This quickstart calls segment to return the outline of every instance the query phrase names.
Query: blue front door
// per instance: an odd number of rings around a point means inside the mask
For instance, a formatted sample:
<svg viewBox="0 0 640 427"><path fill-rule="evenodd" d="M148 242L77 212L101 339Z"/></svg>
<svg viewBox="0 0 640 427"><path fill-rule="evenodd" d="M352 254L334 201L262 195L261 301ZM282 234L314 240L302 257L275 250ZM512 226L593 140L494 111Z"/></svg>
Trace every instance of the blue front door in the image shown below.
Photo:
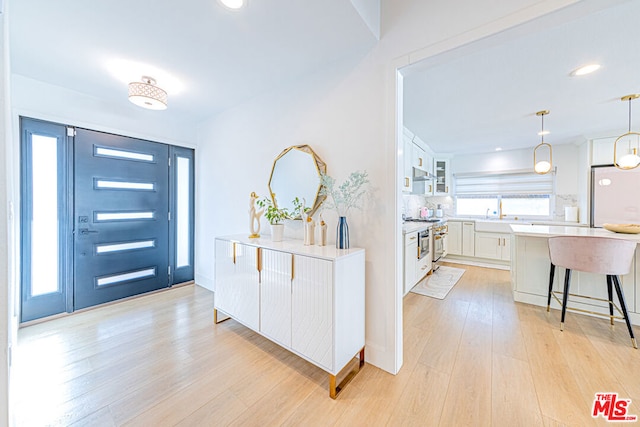
<svg viewBox="0 0 640 427"><path fill-rule="evenodd" d="M82 129L76 129L75 141L74 216L74 310L170 286L169 257L169 145Z"/></svg>

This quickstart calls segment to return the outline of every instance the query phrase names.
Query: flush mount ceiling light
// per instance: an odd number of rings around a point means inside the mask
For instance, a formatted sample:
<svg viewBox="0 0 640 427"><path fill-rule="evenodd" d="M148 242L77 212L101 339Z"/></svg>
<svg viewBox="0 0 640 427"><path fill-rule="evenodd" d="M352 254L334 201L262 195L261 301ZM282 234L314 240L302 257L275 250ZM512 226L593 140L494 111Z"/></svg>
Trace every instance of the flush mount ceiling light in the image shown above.
<svg viewBox="0 0 640 427"><path fill-rule="evenodd" d="M614 164L616 168L624 170L634 169L640 165L640 156L638 156L638 150L640 147L640 133L634 132L631 131L631 101L640 97L640 94L631 94L621 98L622 101L629 101L629 121L628 132L618 137L614 143ZM623 147L622 152L619 151L619 147ZM617 156L621 154L619 158Z"/></svg>
<svg viewBox="0 0 640 427"><path fill-rule="evenodd" d="M245 4L245 0L220 0L221 3L226 7L230 9L238 9L242 8Z"/></svg>
<svg viewBox="0 0 640 427"><path fill-rule="evenodd" d="M133 82L129 83L129 93L128 97L131 102L141 107L154 110L165 110L167 107L167 92L157 86L156 87L156 82L153 78L146 76L141 77L142 82Z"/></svg>
<svg viewBox="0 0 640 427"><path fill-rule="evenodd" d="M542 124L541 131L537 134L541 136L541 142L535 147L534 152L534 171L539 174L545 174L551 171L552 167L552 148L550 144L544 142L544 135L546 134L544 130L544 116L549 114L549 110L537 111L536 115L541 117ZM547 154L546 156L542 155L542 152L546 150Z"/></svg>
<svg viewBox="0 0 640 427"><path fill-rule="evenodd" d="M572 76L581 76L589 74L594 72L598 70L601 66L600 64L589 64L578 68L574 70L569 74Z"/></svg>

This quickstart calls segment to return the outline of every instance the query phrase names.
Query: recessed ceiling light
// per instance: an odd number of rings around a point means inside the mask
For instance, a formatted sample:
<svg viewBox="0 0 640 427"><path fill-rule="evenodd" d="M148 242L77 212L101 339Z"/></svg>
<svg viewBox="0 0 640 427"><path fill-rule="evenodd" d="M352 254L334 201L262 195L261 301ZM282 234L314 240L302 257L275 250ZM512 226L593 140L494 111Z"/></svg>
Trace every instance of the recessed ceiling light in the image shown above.
<svg viewBox="0 0 640 427"><path fill-rule="evenodd" d="M245 4L245 0L220 0L221 3L228 8L233 9L238 9L242 8Z"/></svg>
<svg viewBox="0 0 640 427"><path fill-rule="evenodd" d="M576 69L569 74L572 76L581 76L589 74L596 71L597 70L601 67L600 64L589 64L584 66L583 66Z"/></svg>
<svg viewBox="0 0 640 427"><path fill-rule="evenodd" d="M502 151L502 148L501 147L497 147L496 146L495 151Z"/></svg>

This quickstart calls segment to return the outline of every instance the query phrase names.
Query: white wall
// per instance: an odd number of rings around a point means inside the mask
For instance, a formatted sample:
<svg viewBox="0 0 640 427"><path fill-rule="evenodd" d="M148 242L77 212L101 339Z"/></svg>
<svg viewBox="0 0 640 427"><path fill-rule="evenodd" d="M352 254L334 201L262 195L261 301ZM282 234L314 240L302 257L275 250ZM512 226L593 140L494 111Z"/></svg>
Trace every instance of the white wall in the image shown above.
<svg viewBox="0 0 640 427"><path fill-rule="evenodd" d="M248 232L247 202L251 190L266 195L266 184L272 160L282 149L294 144L309 143L327 163L329 174L341 181L353 170L366 169L371 176L376 198L365 212L352 214L349 219L352 245L366 248L366 346L370 362L390 372L395 372L401 367L402 320L401 290L397 285L396 255L400 247L400 216L401 194L396 177L397 158L395 110L395 64L409 64L413 58L428 57L496 32L574 2L570 0L553 2L529 0L481 2L470 0L454 2L448 1L392 0L383 2L381 42L366 55L347 59L277 91L259 96L208 121L199 131L197 226L197 281L213 289L213 240L216 235ZM331 229L335 226L335 218L328 217ZM408 55L419 49L416 55Z"/></svg>
<svg viewBox="0 0 640 427"><path fill-rule="evenodd" d="M19 115L70 125L176 145L195 146L197 132L195 122L187 117L177 117L168 110L162 111L145 110L129 102L127 98L126 86L123 86L122 102L112 103L78 92L32 79L21 75L13 74L11 80L13 120L16 124Z"/></svg>

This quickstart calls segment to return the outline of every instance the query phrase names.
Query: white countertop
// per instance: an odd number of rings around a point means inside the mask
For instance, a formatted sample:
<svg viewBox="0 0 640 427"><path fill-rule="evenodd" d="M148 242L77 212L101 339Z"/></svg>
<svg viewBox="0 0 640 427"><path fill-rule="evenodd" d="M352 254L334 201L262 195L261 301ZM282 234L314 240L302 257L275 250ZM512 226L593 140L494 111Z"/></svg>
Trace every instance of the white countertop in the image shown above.
<svg viewBox="0 0 640 427"><path fill-rule="evenodd" d="M245 233L236 235L218 236L217 239L241 243L246 245L270 249L302 255L331 260L342 257L351 256L359 253L363 253L365 249L359 248L337 249L333 243L325 246L311 245L304 245L302 240L286 238L279 242L273 242L269 236L260 238L249 238Z"/></svg>
<svg viewBox="0 0 640 427"><path fill-rule="evenodd" d="M547 225L584 227L588 227L588 224L584 224L575 222L555 221L549 220L534 220L520 219L516 220L512 218L505 218L501 220L496 218L480 218L458 217L449 217L448 220L451 221L467 221L472 222L479 221L500 222L512 224L531 225L529 224L542 225Z"/></svg>
<svg viewBox="0 0 640 427"><path fill-rule="evenodd" d="M402 227L403 229L403 234L422 231L427 229L428 228L432 227L433 223L423 222L412 222L408 221L410 222L405 222Z"/></svg>
<svg viewBox="0 0 640 427"><path fill-rule="evenodd" d="M616 233L600 228L593 228L574 226L560 226L538 225L527 225L511 224L510 226L514 235L519 236L545 237L558 236L584 236L605 237L616 238L640 242L640 234L634 234Z"/></svg>

